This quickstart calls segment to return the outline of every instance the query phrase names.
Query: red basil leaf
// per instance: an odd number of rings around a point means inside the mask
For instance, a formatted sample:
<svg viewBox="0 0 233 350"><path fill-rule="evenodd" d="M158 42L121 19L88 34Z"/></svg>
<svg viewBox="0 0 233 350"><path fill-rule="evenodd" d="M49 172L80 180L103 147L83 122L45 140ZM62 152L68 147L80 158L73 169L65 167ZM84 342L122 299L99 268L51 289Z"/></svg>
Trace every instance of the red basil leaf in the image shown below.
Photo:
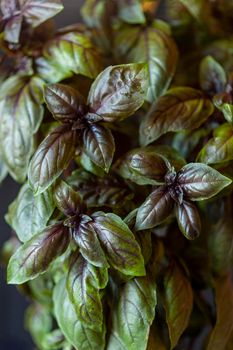
<svg viewBox="0 0 233 350"><path fill-rule="evenodd" d="M143 64L125 64L127 65L111 66L105 69L96 79L92 85L88 98L88 102L91 112L95 113L101 116L104 121L110 121L121 120L131 115L143 105L148 85L148 72L147 65Z"/></svg>
<svg viewBox="0 0 233 350"><path fill-rule="evenodd" d="M174 262L172 266L166 270L163 279L163 290L161 295L166 314L166 319L168 327L171 345L171 350L176 346L178 342L180 337L188 325L193 305L193 293L191 285L189 281L185 275L183 269L179 265Z"/></svg>
<svg viewBox="0 0 233 350"><path fill-rule="evenodd" d="M156 148L145 147L133 150L127 153L117 161L115 167L117 171L123 178L128 179L140 185L144 185L149 184L153 185L160 184L164 184L164 177L168 170L166 159L156 152Z"/></svg>
<svg viewBox="0 0 233 350"><path fill-rule="evenodd" d="M95 231L92 225L92 219L86 215L82 215L81 221L77 229L74 229L73 235L75 240L79 247L80 252L85 259L92 264L97 267L110 267L107 261L98 239Z"/></svg>
<svg viewBox="0 0 233 350"><path fill-rule="evenodd" d="M115 149L115 145L114 140L112 134L110 130L98 124L89 124L85 130L83 135L84 151L96 165L102 168L107 172L108 172L111 165Z"/></svg>
<svg viewBox="0 0 233 350"><path fill-rule="evenodd" d="M54 16L62 10L63 8L62 2L59 0L52 0L54 1L46 0L19 0L20 5L21 9L21 13L24 17L28 24L29 23L32 27L36 27L50 18Z"/></svg>
<svg viewBox="0 0 233 350"><path fill-rule="evenodd" d="M10 43L12 43L17 44L19 41L22 25L23 19L21 15L14 15L8 19L4 28L4 39Z"/></svg>
<svg viewBox="0 0 233 350"><path fill-rule="evenodd" d="M206 98L204 94L200 91L189 87L177 87L169 90L164 96L160 97L155 105L151 108L141 124L140 129L140 139L142 145L146 145L158 139L162 135L168 132L176 132L186 130L192 130L197 128L214 112L214 107L210 100Z"/></svg>
<svg viewBox="0 0 233 350"><path fill-rule="evenodd" d="M105 252L106 257L112 267L127 275L136 276L143 276L145 273L144 261L141 253L140 248L133 234L125 223L116 215L110 213L106 214L102 212L98 212L91 216L94 221L93 226L97 234L99 240Z"/></svg>
<svg viewBox="0 0 233 350"><path fill-rule="evenodd" d="M66 85L58 84L55 84L46 86L45 91L45 100L49 110L50 110L56 120L65 123L75 121L79 117L83 117L86 113L86 107L84 99L82 95L78 91L71 87Z"/></svg>
<svg viewBox="0 0 233 350"><path fill-rule="evenodd" d="M80 254L74 253L71 258L68 275L67 276L66 286L70 300L74 306L78 319L84 324L88 325L96 329L101 329L103 321L103 311L101 299L99 289L102 289L106 287L108 280L108 270L105 268L99 268L94 266L85 260Z"/></svg>
<svg viewBox="0 0 233 350"><path fill-rule="evenodd" d="M222 175L216 170L204 164L200 163L191 163L184 166L178 174L178 181L184 192L185 196L189 199L193 201L197 201L204 200L210 198L214 196L231 183L232 181L226 177Z"/></svg>
<svg viewBox="0 0 233 350"><path fill-rule="evenodd" d="M60 126L50 133L40 145L33 157L30 163L28 176L30 184L35 193L39 194L43 192L47 188L59 177L63 170L67 167L71 160L74 154L75 150L75 142L76 132L72 131L69 127L65 126Z"/></svg>
<svg viewBox="0 0 233 350"><path fill-rule="evenodd" d="M65 215L70 216L72 216L81 212L83 211L84 205L80 196L79 193L72 189L73 188L63 181L61 181L56 187L54 190L54 197L56 205L60 211L62 211Z"/></svg>
<svg viewBox="0 0 233 350"><path fill-rule="evenodd" d="M36 277L47 270L51 262L59 256L64 253L68 246L69 240L69 228L64 227L62 223L58 223L45 229L42 233L37 234L28 241L21 246L11 258L8 266L7 275L8 283L13 284L20 284L32 279Z"/></svg>
<svg viewBox="0 0 233 350"><path fill-rule="evenodd" d="M181 231L187 239L188 239L192 240L198 237L201 231L201 221L199 213L197 208L196 205L188 201L183 201L182 204L177 205L176 210L176 215L178 224Z"/></svg>
<svg viewBox="0 0 233 350"><path fill-rule="evenodd" d="M159 187L153 192L151 194L139 208L137 213L136 222L135 226L136 230L141 230L153 228L161 223L172 213L174 202L169 193L165 187Z"/></svg>

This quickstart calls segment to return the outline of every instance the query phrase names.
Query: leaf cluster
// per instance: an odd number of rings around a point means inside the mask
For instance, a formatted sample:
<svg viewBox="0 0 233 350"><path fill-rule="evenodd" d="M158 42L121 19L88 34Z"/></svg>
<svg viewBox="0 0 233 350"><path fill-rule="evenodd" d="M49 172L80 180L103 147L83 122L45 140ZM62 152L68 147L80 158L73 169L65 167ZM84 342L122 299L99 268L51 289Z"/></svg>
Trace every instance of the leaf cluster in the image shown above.
<svg viewBox="0 0 233 350"><path fill-rule="evenodd" d="M160 0L86 0L81 10L84 22L56 30L52 18L64 8L60 0L1 0L0 53L0 181L9 175L22 185L17 197L11 204L5 217L12 230L12 236L2 249L1 259L7 266L7 282L19 285L20 290L32 301L25 315L25 324L39 350L153 350L180 349L231 350L233 338L233 285L232 280L233 242L233 76L232 43L226 36L232 33L232 17L233 1L175 0L166 2L166 10Z"/></svg>

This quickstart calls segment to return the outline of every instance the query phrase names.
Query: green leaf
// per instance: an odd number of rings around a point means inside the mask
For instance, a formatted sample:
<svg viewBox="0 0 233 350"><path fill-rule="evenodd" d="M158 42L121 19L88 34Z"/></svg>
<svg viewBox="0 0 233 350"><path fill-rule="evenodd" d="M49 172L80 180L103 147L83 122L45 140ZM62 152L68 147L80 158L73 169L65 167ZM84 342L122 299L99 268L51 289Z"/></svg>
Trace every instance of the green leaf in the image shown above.
<svg viewBox="0 0 233 350"><path fill-rule="evenodd" d="M33 136L37 131L42 121L44 108L42 107L43 99L43 83L41 79L34 77L23 77L15 76L8 79L2 84L0 92L0 108L1 112L0 135L0 144L2 157L10 173L15 180L21 182L25 181L29 160L33 151Z"/></svg>
<svg viewBox="0 0 233 350"><path fill-rule="evenodd" d="M119 0L118 3L118 12L119 18L125 22L132 24L142 24L146 22L146 18L145 18L140 0Z"/></svg>
<svg viewBox="0 0 233 350"><path fill-rule="evenodd" d="M105 350L105 327L103 326L101 330L95 329L83 324L78 319L73 305L69 298L68 293L66 289L66 282L65 278L60 280L60 281L55 288L53 298L54 304L54 308L55 316L59 326L67 339L76 349L83 350Z"/></svg>
<svg viewBox="0 0 233 350"><path fill-rule="evenodd" d="M83 256L76 252L71 256L69 271L67 277L66 286L70 300L74 306L77 316L80 321L83 325L87 325L95 329L101 330L103 325L103 309L99 290L105 288L108 282L108 269L96 267L91 264L82 257Z"/></svg>
<svg viewBox="0 0 233 350"><path fill-rule="evenodd" d="M149 73L149 87L146 99L151 102L156 101L158 97L162 95L167 89L174 75L178 58L178 54L176 45L171 36L163 31L152 26L148 27L142 26L143 27L127 26L127 25L120 29L116 39L116 54L117 56L121 55L126 62L134 62L136 63L141 62L148 63Z"/></svg>
<svg viewBox="0 0 233 350"><path fill-rule="evenodd" d="M52 83L58 82L75 74L80 74L92 78L96 77L102 69L102 60L99 53L88 37L82 33L73 31L58 35L47 43L43 51L43 56L36 60L38 74L45 80Z"/></svg>
<svg viewBox="0 0 233 350"><path fill-rule="evenodd" d="M185 275L183 269L179 265L174 262L165 272L163 278L163 290L161 295L163 304L166 314L166 319L168 327L171 346L171 350L176 346L178 342L180 337L188 325L193 305L193 293L191 285L189 281Z"/></svg>
<svg viewBox="0 0 233 350"><path fill-rule="evenodd" d="M96 233L91 224L92 220L91 218L85 215L82 215L81 221L78 226L78 227L74 229L73 235L74 239L78 245L80 252L85 259L90 263L97 267L110 267L107 261L98 239Z"/></svg>
<svg viewBox="0 0 233 350"><path fill-rule="evenodd" d="M176 208L176 214L177 220L180 230L184 235L186 238L192 240L196 238L200 235L201 229L201 221L199 213L197 208L196 205L191 202L187 201L183 201L182 204L177 205Z"/></svg>
<svg viewBox="0 0 233 350"><path fill-rule="evenodd" d="M45 91L45 101L49 110L50 110L53 115L55 119L63 123L73 122L79 118L83 117L86 114L87 110L83 96L76 90L68 85L58 84L54 84L46 86Z"/></svg>
<svg viewBox="0 0 233 350"><path fill-rule="evenodd" d="M199 77L200 85L202 89L203 90L210 94L213 94L221 92L225 89L225 86L227 82L227 79L226 74L222 66L211 56L206 56L201 62L199 70Z"/></svg>
<svg viewBox="0 0 233 350"><path fill-rule="evenodd" d="M214 328L212 332L208 343L207 350L225 350L228 342L232 334L233 330L233 315L232 311L233 307L233 286L232 282L231 273L229 275L222 278L216 279L215 284L215 299L217 314L217 320Z"/></svg>
<svg viewBox="0 0 233 350"><path fill-rule="evenodd" d="M29 183L32 188L36 194L39 194L46 190L61 174L64 169L68 166L75 152L75 144L76 132L71 130L69 126L64 125L57 128L48 135L41 144L33 156L30 163L29 168L28 175Z"/></svg>
<svg viewBox="0 0 233 350"><path fill-rule="evenodd" d="M69 230L66 226L65 228L62 223L59 223L46 228L43 232L38 234L33 237L28 241L21 246L11 258L9 262L7 273L7 279L9 284L21 284L36 277L47 270L50 264L53 260L59 256L64 253L67 248L69 241Z"/></svg>
<svg viewBox="0 0 233 350"><path fill-rule="evenodd" d="M225 92L223 92L218 94L213 97L213 102L216 107L223 113L224 117L229 123L233 123L233 103L231 93Z"/></svg>
<svg viewBox="0 0 233 350"><path fill-rule="evenodd" d="M21 188L17 198L11 204L9 208L8 212L6 216L6 220L11 226L17 234L18 238L23 242L25 242L32 238L37 233L42 231L47 225L48 221L53 213L55 206L52 193L50 189L41 194L37 196L34 196L33 192L27 183Z"/></svg>
<svg viewBox="0 0 233 350"><path fill-rule="evenodd" d="M197 201L204 200L210 198L214 196L227 186L231 184L232 181L226 177L222 175L216 170L212 168L207 165L200 163L191 163L184 166L178 174L177 180L181 187L184 192L184 194L189 200L193 201Z"/></svg>
<svg viewBox="0 0 233 350"><path fill-rule="evenodd" d="M148 196L144 202L139 208L137 213L135 229L138 230L150 229L162 223L171 213L173 209L174 202L168 191L166 187L161 186L154 191Z"/></svg>
<svg viewBox="0 0 233 350"><path fill-rule="evenodd" d="M203 0L180 0L182 3L192 15L196 20L200 21L201 15L202 17L203 5L204 4Z"/></svg>
<svg viewBox="0 0 233 350"><path fill-rule="evenodd" d="M204 163L209 164L214 164L228 161L233 160L233 127L231 124L225 123L216 128L213 133L213 138L209 140L205 146L203 147L198 156L198 160Z"/></svg>
<svg viewBox="0 0 233 350"><path fill-rule="evenodd" d="M132 150L127 153L116 162L115 168L119 174L124 178L136 183L140 185L144 185L151 184L151 185L162 184L164 183L164 177L168 170L166 159L156 152L156 148L145 147Z"/></svg>
<svg viewBox="0 0 233 350"><path fill-rule="evenodd" d="M176 132L186 130L192 130L200 127L214 111L214 107L210 100L200 91L189 87L177 87L169 90L164 96L160 97L155 105L151 109L143 120L140 126L140 141L142 145L146 145L158 139L162 135L168 132Z"/></svg>
<svg viewBox="0 0 233 350"><path fill-rule="evenodd" d="M72 216L81 213L84 207L85 207L80 196L78 192L77 192L70 186L66 183L66 182L62 181L55 187L54 192L54 198L56 205L60 211L62 211L65 215L70 216Z"/></svg>
<svg viewBox="0 0 233 350"><path fill-rule="evenodd" d="M140 248L133 234L125 223L117 215L110 213L97 212L91 216L94 220L93 224L92 224L96 232L104 251L107 258L111 266L117 270L127 275L136 276L141 276L145 275L145 270L143 258L141 253Z"/></svg>
<svg viewBox="0 0 233 350"><path fill-rule="evenodd" d="M136 278L128 282L124 285L121 288L117 302L113 311L113 321L112 330L107 348L107 350L145 350L147 347L147 343L149 335L149 330L155 315L155 309L157 301L156 296L156 289L155 282L146 277L142 277L140 278Z"/></svg>
<svg viewBox="0 0 233 350"><path fill-rule="evenodd" d="M87 128L84 130L83 137L84 151L96 165L102 168L107 172L108 172L112 162L113 157L115 150L115 145L114 140L112 134L110 130L100 125L96 124L89 124Z"/></svg>
<svg viewBox="0 0 233 350"><path fill-rule="evenodd" d="M92 85L89 93L88 100L90 111L102 117L104 121L111 122L117 120L121 120L128 117L141 107L144 101L148 85L148 69L146 64L124 64L126 65L112 66L105 69L96 79Z"/></svg>

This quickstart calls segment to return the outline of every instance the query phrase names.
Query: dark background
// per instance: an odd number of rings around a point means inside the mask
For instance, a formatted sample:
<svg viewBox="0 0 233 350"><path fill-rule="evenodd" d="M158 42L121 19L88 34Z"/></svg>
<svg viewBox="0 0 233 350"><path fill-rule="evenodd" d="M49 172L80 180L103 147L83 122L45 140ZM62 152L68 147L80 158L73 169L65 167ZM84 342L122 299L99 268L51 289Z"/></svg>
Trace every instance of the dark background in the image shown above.
<svg viewBox="0 0 233 350"><path fill-rule="evenodd" d="M0 270L0 350L32 350L36 347L34 347L29 334L24 329L24 311L27 305L25 298L18 292L15 286L6 286L6 271L2 267ZM15 198L18 192L19 186L8 177L3 183L0 188L0 247L10 236L11 232L10 228L6 223L3 216L6 214L8 206ZM79 10L84 0L63 0L64 10L59 14L55 18L58 27L60 27L81 21L80 20L80 15Z"/></svg>

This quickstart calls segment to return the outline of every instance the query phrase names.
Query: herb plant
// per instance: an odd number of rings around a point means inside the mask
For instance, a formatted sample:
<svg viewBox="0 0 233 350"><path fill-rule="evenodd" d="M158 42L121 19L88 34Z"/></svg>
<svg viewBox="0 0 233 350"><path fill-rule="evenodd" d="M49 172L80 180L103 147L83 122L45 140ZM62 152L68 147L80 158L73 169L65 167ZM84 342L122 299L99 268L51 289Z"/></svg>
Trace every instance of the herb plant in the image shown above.
<svg viewBox="0 0 233 350"><path fill-rule="evenodd" d="M43 350L151 350L182 349L231 350L233 345L233 289L232 276L233 234L233 197L232 193L233 165L233 82L232 34L233 0L167 0L86 0L81 10L85 24L74 24L56 31L52 19L63 7L61 0L1 0L0 125L1 181L9 174L22 185L18 195L9 208L6 218L14 233L2 249L2 261L7 263L7 283L16 284L31 302L26 314L25 326L30 332L37 348Z"/></svg>

